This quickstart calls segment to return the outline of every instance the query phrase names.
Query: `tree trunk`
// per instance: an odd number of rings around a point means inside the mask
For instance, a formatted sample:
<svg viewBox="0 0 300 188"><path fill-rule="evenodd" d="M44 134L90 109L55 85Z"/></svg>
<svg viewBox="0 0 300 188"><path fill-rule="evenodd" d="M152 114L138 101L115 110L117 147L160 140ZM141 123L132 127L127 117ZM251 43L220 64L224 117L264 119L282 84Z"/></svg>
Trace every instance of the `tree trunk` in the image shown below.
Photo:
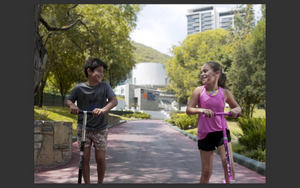
<svg viewBox="0 0 300 188"><path fill-rule="evenodd" d="M44 87L42 83L38 90L38 107L42 107L43 103L43 93Z"/></svg>
<svg viewBox="0 0 300 188"><path fill-rule="evenodd" d="M47 63L45 68L44 75L41 80L40 85L38 89L38 96L39 94L38 100L39 98L38 106L41 107L42 107L43 103L43 92L46 85L47 80L50 70L51 63L53 59L54 50L53 52L52 50L49 61Z"/></svg>
<svg viewBox="0 0 300 188"><path fill-rule="evenodd" d="M40 19L42 11L42 4L35 4L34 7L34 96L35 96L38 90L40 83L41 79L42 79L46 63L48 55L45 47L43 44L42 39L39 33L39 27Z"/></svg>
<svg viewBox="0 0 300 188"><path fill-rule="evenodd" d="M62 107L64 107L65 101L65 95L63 96L62 94L61 99L61 103Z"/></svg>

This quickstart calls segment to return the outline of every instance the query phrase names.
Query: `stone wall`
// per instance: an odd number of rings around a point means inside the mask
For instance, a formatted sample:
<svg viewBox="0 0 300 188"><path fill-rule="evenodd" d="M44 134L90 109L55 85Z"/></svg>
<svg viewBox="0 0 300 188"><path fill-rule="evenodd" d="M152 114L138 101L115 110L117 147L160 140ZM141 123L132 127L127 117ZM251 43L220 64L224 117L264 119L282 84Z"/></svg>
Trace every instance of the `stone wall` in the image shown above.
<svg viewBox="0 0 300 188"><path fill-rule="evenodd" d="M72 122L44 121L34 121L34 167L46 167L55 166L68 163L72 157Z"/></svg>
<svg viewBox="0 0 300 188"><path fill-rule="evenodd" d="M113 116L109 115L108 120L108 125L116 125L120 123L120 117Z"/></svg>

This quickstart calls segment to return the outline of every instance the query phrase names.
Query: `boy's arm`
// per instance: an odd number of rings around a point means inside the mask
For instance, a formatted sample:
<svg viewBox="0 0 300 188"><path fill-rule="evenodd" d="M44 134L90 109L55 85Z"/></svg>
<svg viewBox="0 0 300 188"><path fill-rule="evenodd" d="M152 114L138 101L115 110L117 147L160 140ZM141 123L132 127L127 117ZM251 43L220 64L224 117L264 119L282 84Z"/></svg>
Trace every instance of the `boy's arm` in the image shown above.
<svg viewBox="0 0 300 188"><path fill-rule="evenodd" d="M79 109L71 100L67 99L65 102L66 106L70 108L71 115L72 114L78 115L79 113Z"/></svg>
<svg viewBox="0 0 300 188"><path fill-rule="evenodd" d="M103 114L109 111L113 108L118 104L118 100L117 100L116 96L112 96L114 97L109 98L109 102L105 107L101 108L95 108L93 111L93 115L96 116L100 116L98 115Z"/></svg>

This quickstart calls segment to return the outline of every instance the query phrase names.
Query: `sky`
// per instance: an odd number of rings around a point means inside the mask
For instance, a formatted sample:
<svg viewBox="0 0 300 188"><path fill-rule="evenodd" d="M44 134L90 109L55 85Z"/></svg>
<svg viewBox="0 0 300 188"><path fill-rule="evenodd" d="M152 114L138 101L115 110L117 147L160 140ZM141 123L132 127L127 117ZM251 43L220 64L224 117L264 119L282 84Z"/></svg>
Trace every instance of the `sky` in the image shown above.
<svg viewBox="0 0 300 188"><path fill-rule="evenodd" d="M237 7L237 4L149 4L144 6L142 10L137 14L137 26L130 35L131 39L136 42L143 44L156 50L167 55L171 55L170 50L173 45L177 46L186 38L187 34L187 21L186 14L188 14L188 9L198 8L203 7L210 6L214 5L218 13L219 12L229 11L233 8ZM261 16L260 5L254 5L255 18L260 18Z"/></svg>

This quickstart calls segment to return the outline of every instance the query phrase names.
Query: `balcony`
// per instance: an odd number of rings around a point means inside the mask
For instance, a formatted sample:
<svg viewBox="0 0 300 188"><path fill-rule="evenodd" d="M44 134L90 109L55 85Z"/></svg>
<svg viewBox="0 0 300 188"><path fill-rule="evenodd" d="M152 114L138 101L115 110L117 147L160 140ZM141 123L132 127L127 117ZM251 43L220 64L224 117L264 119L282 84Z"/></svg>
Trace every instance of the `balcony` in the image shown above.
<svg viewBox="0 0 300 188"><path fill-rule="evenodd" d="M202 27L202 29L206 29L205 30L209 29L213 29L213 26L211 25L207 26Z"/></svg>
<svg viewBox="0 0 300 188"><path fill-rule="evenodd" d="M232 22L221 22L220 25L222 27L228 26L232 26Z"/></svg>
<svg viewBox="0 0 300 188"><path fill-rule="evenodd" d="M193 15L192 18L195 19L199 18L199 17L198 13L197 15Z"/></svg>
<svg viewBox="0 0 300 188"><path fill-rule="evenodd" d="M211 18L213 16L210 14L206 14L208 15L202 15L203 18Z"/></svg>
<svg viewBox="0 0 300 188"><path fill-rule="evenodd" d="M209 21L213 20L212 16L211 18L204 18L200 20L202 21Z"/></svg>
<svg viewBox="0 0 300 188"><path fill-rule="evenodd" d="M205 22L200 25L204 26L211 25L214 23L212 22Z"/></svg>

